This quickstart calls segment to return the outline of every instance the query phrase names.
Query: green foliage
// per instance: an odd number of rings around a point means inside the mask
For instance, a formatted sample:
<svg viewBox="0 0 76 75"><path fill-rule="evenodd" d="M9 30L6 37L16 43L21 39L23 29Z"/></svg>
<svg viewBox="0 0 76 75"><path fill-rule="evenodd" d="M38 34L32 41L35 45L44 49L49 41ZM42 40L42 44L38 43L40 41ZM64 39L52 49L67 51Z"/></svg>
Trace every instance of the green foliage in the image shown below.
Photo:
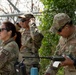
<svg viewBox="0 0 76 75"><path fill-rule="evenodd" d="M52 8L54 12L55 11L57 12L55 13L62 12L67 13L73 20L74 23L76 23L75 21L76 19L75 13L76 9L76 0L63 0L65 1L61 0L54 0L54 7Z"/></svg>
<svg viewBox="0 0 76 75"><path fill-rule="evenodd" d="M76 0L41 0L41 1L44 5L44 11L41 17L39 17L42 24L39 26L39 28L42 32L44 36L44 38L42 42L42 45L39 51L40 56L50 56L54 54L56 47L56 46L58 42L59 37L56 33L56 36L55 34L51 34L49 31L50 27L52 26L53 18L54 15L61 12L66 13L71 17L75 25L76 15L75 16L76 7ZM41 63L40 75L43 75L44 71L45 71L47 66L50 62L50 60L46 60L45 59L41 60L40 65ZM58 73L58 75L63 75L62 71L61 73L62 68Z"/></svg>
<svg viewBox="0 0 76 75"><path fill-rule="evenodd" d="M40 52L40 56L50 56L54 53L56 45L58 38L57 35L51 34L49 33L45 33L44 36L44 38L42 42L42 45L39 51L40 51L39 54ZM43 74L47 67L50 62L50 60L45 59L41 59L40 63L41 65L40 71L40 75L44 75ZM57 38L53 38L56 37L57 37ZM55 40L56 40L56 41L55 42Z"/></svg>
<svg viewBox="0 0 76 75"><path fill-rule="evenodd" d="M64 75L64 69L61 67L58 72L57 75Z"/></svg>

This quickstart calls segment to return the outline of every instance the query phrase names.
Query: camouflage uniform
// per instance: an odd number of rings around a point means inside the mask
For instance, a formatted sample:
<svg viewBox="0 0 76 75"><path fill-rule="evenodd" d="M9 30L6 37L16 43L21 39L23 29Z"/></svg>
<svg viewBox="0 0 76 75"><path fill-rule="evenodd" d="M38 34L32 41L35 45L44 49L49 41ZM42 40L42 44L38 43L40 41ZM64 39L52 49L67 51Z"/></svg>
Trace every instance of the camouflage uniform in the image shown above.
<svg viewBox="0 0 76 75"><path fill-rule="evenodd" d="M56 49L56 52L55 53L56 55L66 55L66 56L69 56L71 59L76 59L76 27L75 27L75 30L72 35L67 38L60 37L60 39ZM54 25L54 27L53 27L50 29L52 31L56 30L56 28L59 28L60 26L58 26L58 25L62 25L65 24L67 22L70 21L70 18L66 14L63 13L58 14L54 17L54 23L52 23L57 25ZM76 66L75 65L72 65L72 66L64 66L64 75L76 75ZM54 68L52 67L52 63L49 65L48 69L46 70L46 73L49 73L50 75L56 75L56 74L59 68ZM60 22L59 20L61 19L62 21ZM55 28L55 26L58 26L58 27ZM58 18L57 16L59 16ZM66 17L64 18L64 16ZM67 20L65 20L66 18ZM58 23L57 23L58 20ZM61 23L63 23L61 24ZM56 21L56 22L55 22ZM56 23L57 23L57 24ZM59 23L59 24L58 23ZM57 24L58 24L58 25Z"/></svg>
<svg viewBox="0 0 76 75"><path fill-rule="evenodd" d="M17 60L19 52L19 50L18 46L15 41L11 38L12 39L7 40L9 41L3 42L2 43L0 46L0 75L15 75L14 66L14 65Z"/></svg>
<svg viewBox="0 0 76 75"><path fill-rule="evenodd" d="M3 40L0 40L0 45L2 41Z"/></svg>
<svg viewBox="0 0 76 75"><path fill-rule="evenodd" d="M24 57L29 56L30 57L34 56L38 57L39 56L38 51L39 47L40 49L41 43L43 36L41 33L39 33L35 24L35 23L30 24L29 22L30 30L26 31L28 30L24 30L24 32L22 32L22 47L20 51L21 51L20 55L19 58L20 56L19 60L19 61L23 61L21 59L23 58L21 56L26 56ZM38 67L39 65L39 59L35 58L34 59L32 58L26 58L24 62L26 66L26 70L29 74L30 70L30 69L33 65L34 66Z"/></svg>

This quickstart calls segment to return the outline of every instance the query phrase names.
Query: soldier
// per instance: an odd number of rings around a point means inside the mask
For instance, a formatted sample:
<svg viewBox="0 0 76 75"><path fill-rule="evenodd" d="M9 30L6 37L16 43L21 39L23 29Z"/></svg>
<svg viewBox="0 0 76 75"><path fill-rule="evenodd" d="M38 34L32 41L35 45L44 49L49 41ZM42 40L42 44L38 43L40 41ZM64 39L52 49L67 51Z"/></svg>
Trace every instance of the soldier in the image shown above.
<svg viewBox="0 0 76 75"><path fill-rule="evenodd" d="M56 74L58 71L59 67L63 67L64 69L64 75L76 75L76 26L74 26L71 19L67 14L63 13L59 13L55 15L53 21L53 25L50 29L51 32L57 33L61 36L58 44L56 50L55 55L61 55L59 56L63 55L65 57L65 61L61 62L60 63L57 68L56 66L55 68L55 62L51 62L51 63L47 69L45 73L45 75L56 75Z"/></svg>
<svg viewBox="0 0 76 75"><path fill-rule="evenodd" d="M16 30L16 29L13 23L6 21L7 22L3 22L0 29L0 40L2 40L2 42L0 46L0 75L15 75L14 65L16 62L18 58L19 53L19 49L17 44L14 40L13 37L15 36Z"/></svg>
<svg viewBox="0 0 76 75"><path fill-rule="evenodd" d="M21 33L22 35L22 46L20 50L20 54L19 58L20 57L20 62L22 58L21 57L22 56L26 56L24 57L28 56L33 57L31 56L38 57L39 56L38 51L41 45L41 42L43 38L43 35L39 32L35 23L35 17L31 14L25 14L27 15L19 16L20 20L21 19L19 23L20 25L21 23L22 28L24 28L23 32ZM26 66L27 75L30 75L30 68L33 66L39 68L39 59L37 58L32 59L34 58L26 58L24 62Z"/></svg>

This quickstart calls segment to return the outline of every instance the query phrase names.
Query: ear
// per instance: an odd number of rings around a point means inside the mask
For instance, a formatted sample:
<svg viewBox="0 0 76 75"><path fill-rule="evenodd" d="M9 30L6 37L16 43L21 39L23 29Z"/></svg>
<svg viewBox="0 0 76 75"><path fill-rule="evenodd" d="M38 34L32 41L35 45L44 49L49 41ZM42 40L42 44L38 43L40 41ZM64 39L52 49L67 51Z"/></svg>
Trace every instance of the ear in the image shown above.
<svg viewBox="0 0 76 75"><path fill-rule="evenodd" d="M10 35L10 37L12 33L11 29L9 32L8 30L8 35Z"/></svg>

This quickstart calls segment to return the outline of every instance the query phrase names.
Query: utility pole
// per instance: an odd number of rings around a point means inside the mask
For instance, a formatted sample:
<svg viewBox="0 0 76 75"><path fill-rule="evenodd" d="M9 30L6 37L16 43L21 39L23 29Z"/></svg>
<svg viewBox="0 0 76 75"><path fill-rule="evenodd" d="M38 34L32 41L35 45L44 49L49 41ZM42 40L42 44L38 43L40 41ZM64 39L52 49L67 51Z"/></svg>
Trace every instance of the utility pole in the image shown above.
<svg viewBox="0 0 76 75"><path fill-rule="evenodd" d="M34 3L33 5L33 0L31 0L31 12L33 12L33 7Z"/></svg>

